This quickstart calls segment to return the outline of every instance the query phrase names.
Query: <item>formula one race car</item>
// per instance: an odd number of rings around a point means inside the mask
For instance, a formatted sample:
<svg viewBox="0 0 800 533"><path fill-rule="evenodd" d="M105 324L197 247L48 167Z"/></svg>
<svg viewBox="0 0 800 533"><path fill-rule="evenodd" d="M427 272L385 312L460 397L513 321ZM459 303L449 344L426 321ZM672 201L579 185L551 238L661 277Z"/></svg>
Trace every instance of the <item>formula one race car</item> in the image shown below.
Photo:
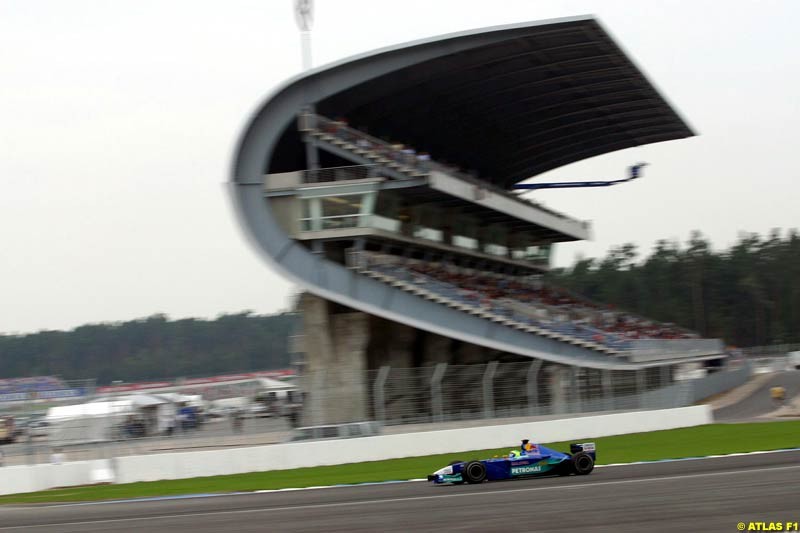
<svg viewBox="0 0 800 533"><path fill-rule="evenodd" d="M454 484L469 483L480 483L487 480L491 481L545 475L586 475L592 472L596 458L595 443L570 444L570 454L555 451L537 444L531 444L527 439L522 441L521 450L513 450L506 456L482 460L456 461L428 476L427 479L435 484L450 483Z"/></svg>

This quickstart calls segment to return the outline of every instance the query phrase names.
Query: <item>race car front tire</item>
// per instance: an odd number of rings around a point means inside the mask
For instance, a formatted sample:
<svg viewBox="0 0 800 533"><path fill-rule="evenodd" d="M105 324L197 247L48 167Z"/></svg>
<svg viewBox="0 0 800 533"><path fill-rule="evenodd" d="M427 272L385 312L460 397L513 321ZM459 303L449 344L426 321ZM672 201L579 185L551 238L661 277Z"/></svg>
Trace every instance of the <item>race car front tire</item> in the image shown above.
<svg viewBox="0 0 800 533"><path fill-rule="evenodd" d="M572 471L577 475L588 475L594 468L594 461L591 455L585 452L579 452L572 456L571 461Z"/></svg>
<svg viewBox="0 0 800 533"><path fill-rule="evenodd" d="M470 461L464 465L462 472L462 477L467 483L474 484L481 483L486 480L487 472L486 467L481 461Z"/></svg>

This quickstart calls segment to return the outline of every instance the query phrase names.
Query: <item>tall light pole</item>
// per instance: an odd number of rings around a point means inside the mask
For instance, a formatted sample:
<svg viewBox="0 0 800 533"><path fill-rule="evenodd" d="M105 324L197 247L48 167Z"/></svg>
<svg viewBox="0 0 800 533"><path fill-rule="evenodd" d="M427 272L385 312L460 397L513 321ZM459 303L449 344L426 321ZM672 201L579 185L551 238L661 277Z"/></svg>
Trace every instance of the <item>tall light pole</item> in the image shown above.
<svg viewBox="0 0 800 533"><path fill-rule="evenodd" d="M295 17L301 36L302 70L307 71L312 67L311 46L311 28L313 20L313 0L294 0L295 13ZM304 134L304 139L306 158L306 162L308 170L315 170L319 168L319 154L315 143L310 136ZM314 113L314 106L307 102L301 112L301 122L303 114L311 118ZM307 180L312 182L316 181L316 173L309 173Z"/></svg>
<svg viewBox="0 0 800 533"><path fill-rule="evenodd" d="M311 28L313 21L313 0L294 0L296 21L301 33L301 41L302 67L304 71L310 69L312 65L311 46Z"/></svg>

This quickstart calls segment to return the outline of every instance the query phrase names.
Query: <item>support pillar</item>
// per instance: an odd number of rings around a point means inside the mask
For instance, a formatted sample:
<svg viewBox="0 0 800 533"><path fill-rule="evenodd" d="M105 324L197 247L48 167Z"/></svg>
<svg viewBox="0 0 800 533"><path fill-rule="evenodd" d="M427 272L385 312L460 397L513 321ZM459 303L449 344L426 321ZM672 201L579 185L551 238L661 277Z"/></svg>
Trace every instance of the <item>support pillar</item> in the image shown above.
<svg viewBox="0 0 800 533"><path fill-rule="evenodd" d="M384 385L383 392L383 420L396 421L414 412L418 398L414 387L407 387L406 370L415 366L413 359L413 348L417 333L415 329L400 323L390 321L371 315L369 322L369 333L370 339L367 349L368 368L372 369L385 367L389 367L393 369Z"/></svg>
<svg viewBox="0 0 800 533"><path fill-rule="evenodd" d="M306 370L309 376L303 415L303 425L335 424L366 420L368 404L366 350L369 331L367 314L358 311L331 313L329 301L307 293L301 296L300 305L303 315L306 350Z"/></svg>
<svg viewBox="0 0 800 533"><path fill-rule="evenodd" d="M380 422L385 423L386 421L386 412L385 408L386 404L385 399L385 387L391 368L388 366L382 366L379 370L374 385L374 409L375 419Z"/></svg>

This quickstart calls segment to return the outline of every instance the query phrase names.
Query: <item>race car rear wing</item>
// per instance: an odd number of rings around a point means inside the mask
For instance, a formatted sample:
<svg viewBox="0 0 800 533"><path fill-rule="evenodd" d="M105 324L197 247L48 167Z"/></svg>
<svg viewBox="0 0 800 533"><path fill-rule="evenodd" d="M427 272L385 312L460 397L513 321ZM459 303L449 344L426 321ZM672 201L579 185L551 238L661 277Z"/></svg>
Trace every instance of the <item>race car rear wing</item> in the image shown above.
<svg viewBox="0 0 800 533"><path fill-rule="evenodd" d="M591 456L593 460L596 460L596 450L594 442L589 442L585 443L574 443L570 444L570 454L574 455L580 452L585 452Z"/></svg>

